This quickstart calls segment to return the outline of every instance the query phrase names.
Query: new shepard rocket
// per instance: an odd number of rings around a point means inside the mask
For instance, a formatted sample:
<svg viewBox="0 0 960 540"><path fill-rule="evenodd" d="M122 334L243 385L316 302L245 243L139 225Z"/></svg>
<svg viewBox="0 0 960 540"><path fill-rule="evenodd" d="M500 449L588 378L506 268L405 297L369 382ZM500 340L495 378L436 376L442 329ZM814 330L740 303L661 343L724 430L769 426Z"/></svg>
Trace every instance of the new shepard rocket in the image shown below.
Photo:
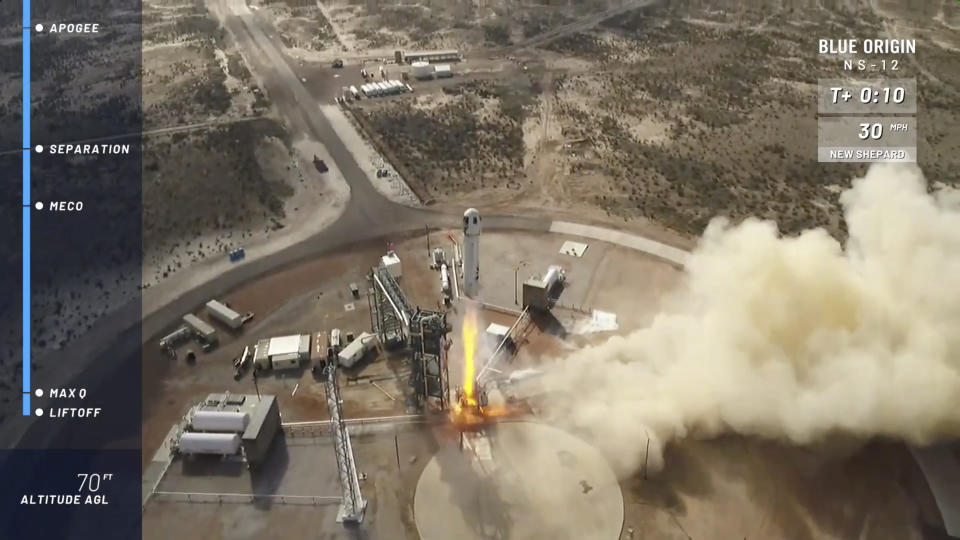
<svg viewBox="0 0 960 540"><path fill-rule="evenodd" d="M463 223L464 245L463 261L462 265L464 285L464 294L471 298L476 298L478 292L479 278L479 239L481 231L481 218L479 212L474 208L469 208L464 212Z"/></svg>

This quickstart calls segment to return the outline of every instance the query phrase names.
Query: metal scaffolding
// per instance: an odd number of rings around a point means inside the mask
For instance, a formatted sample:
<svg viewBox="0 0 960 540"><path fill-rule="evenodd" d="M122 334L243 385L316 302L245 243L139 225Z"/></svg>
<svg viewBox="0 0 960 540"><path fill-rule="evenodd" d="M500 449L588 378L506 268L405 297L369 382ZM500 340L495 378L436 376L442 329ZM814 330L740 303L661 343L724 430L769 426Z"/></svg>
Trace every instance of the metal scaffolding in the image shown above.
<svg viewBox="0 0 960 540"><path fill-rule="evenodd" d="M422 410L430 398L438 400L439 407L442 411L448 404L448 396L449 388L446 356L448 344L446 337L449 330L444 313L422 310L418 309L411 318L409 339L411 356L411 382L418 405Z"/></svg>
<svg viewBox="0 0 960 540"><path fill-rule="evenodd" d="M331 364L326 369L327 376L325 386L328 407L331 418L330 422L334 435L334 445L341 489L341 503L337 516L337 522L347 522L358 523L362 521L366 506L366 502L362 496L353 452L347 427L343 420L340 394L337 379L337 372L335 364Z"/></svg>
<svg viewBox="0 0 960 540"><path fill-rule="evenodd" d="M380 265L373 268L371 273L373 285L368 295L371 317L371 328L378 336L381 344L388 348L398 347L406 342L410 323L410 317L414 311L396 281L385 266Z"/></svg>

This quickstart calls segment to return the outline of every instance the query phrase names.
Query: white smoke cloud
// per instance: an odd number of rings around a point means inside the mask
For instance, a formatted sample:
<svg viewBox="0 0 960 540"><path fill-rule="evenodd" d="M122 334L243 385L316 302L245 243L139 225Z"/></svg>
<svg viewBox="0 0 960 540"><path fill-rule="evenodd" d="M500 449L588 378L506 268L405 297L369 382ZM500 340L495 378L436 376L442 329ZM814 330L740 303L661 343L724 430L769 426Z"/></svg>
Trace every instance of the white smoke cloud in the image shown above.
<svg viewBox="0 0 960 540"><path fill-rule="evenodd" d="M794 237L781 237L774 223L752 219L735 226L720 218L710 224L689 261L682 286L649 327L576 352L553 363L543 379L549 395L543 413L554 422L587 434L623 474L640 467L650 436L650 470L661 468L664 444L688 436L708 437L728 431L806 444L834 433L895 437L918 445L960 434L960 200L955 196L928 194L923 176L916 167L875 165L840 197L850 235L845 248L823 230L810 230Z"/></svg>

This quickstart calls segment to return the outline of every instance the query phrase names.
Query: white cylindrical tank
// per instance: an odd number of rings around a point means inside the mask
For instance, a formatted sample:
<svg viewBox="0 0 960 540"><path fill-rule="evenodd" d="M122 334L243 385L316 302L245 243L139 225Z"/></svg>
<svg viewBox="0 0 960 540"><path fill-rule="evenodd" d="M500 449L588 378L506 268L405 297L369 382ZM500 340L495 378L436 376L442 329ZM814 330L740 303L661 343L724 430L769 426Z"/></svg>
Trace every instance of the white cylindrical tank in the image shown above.
<svg viewBox="0 0 960 540"><path fill-rule="evenodd" d="M543 279L546 291L550 291L556 283L563 281L563 271L561 267L553 265L548 268L548 272Z"/></svg>
<svg viewBox="0 0 960 540"><path fill-rule="evenodd" d="M201 410L194 413L191 419L191 425L194 430L208 432L228 432L239 433L245 430L249 422L249 414L245 412L227 411L215 411Z"/></svg>
<svg viewBox="0 0 960 540"><path fill-rule="evenodd" d="M442 292L450 292L450 286L448 270L447 266L444 262L441 266L441 286Z"/></svg>
<svg viewBox="0 0 960 540"><path fill-rule="evenodd" d="M478 211L474 207L465 211L463 219L464 246L463 261L464 292L468 297L475 298L478 292L479 276L479 238L481 231L481 217Z"/></svg>
<svg viewBox="0 0 960 540"><path fill-rule="evenodd" d="M226 433L198 433L188 432L181 435L178 444L179 452L183 454L208 454L231 455L237 454L240 448L241 443L241 439L239 435L235 433L230 434Z"/></svg>

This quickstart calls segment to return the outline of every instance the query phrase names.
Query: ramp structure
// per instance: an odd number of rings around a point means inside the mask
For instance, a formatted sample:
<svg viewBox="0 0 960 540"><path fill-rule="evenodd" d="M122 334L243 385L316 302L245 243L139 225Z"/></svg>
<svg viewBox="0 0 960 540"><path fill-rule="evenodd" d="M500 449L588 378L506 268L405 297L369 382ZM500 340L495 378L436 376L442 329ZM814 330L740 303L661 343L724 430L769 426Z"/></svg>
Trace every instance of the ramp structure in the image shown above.
<svg viewBox="0 0 960 540"><path fill-rule="evenodd" d="M410 318L415 311L409 303L396 280L386 267L381 264L371 270L372 285L368 298L371 316L371 325L373 332L377 334L382 344L387 348L396 348L402 346L406 342L409 330Z"/></svg>
<svg viewBox="0 0 960 540"><path fill-rule="evenodd" d="M326 369L327 378L325 384L327 403L331 419L330 423L334 434L334 447L341 490L341 503L337 516L337 522L354 523L361 523L367 503L362 497L357 470L348 430L342 415L342 406L337 379L336 363L330 363Z"/></svg>

